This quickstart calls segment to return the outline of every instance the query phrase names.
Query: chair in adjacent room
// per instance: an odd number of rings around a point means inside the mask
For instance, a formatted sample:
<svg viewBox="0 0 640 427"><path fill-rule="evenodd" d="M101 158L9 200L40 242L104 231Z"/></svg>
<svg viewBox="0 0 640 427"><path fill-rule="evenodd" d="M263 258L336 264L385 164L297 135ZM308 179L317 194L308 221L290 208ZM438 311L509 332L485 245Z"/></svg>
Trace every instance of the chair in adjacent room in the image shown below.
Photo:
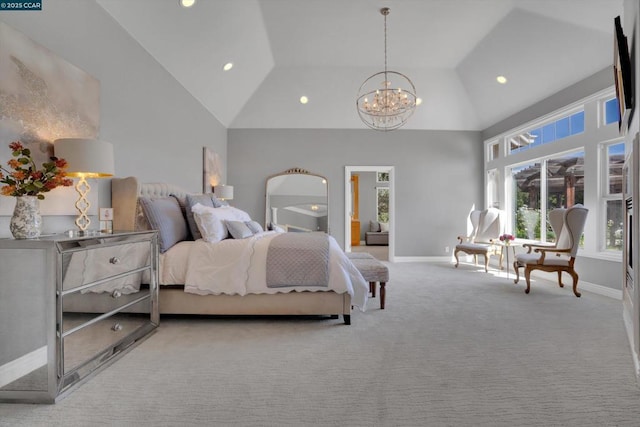
<svg viewBox="0 0 640 427"><path fill-rule="evenodd" d="M491 255L500 255L500 264L502 264L502 249L492 243L498 240L503 231L503 213L499 209L493 208L489 208L485 210L475 210L471 212L469 218L472 225L472 232L467 236L458 236L459 243L455 246L454 256L456 260L455 268L459 265L458 253L463 252L470 255L474 255L474 260L477 265L477 255L484 255L485 272L488 272L488 266Z"/></svg>
<svg viewBox="0 0 640 427"><path fill-rule="evenodd" d="M530 293L530 275L533 270L540 270L548 272L556 272L558 276L558 283L560 287L565 286L562 282L562 273L566 272L573 278L573 291L576 297L580 297L581 293L577 291L578 275L574 268L575 261L580 241L587 218L588 209L579 203L569 208L560 208L552 210L549 214L549 221L557 237L555 245L533 244L524 244L523 247L529 250L525 253L517 255L513 265L516 272L515 284L519 282L519 268L525 268L526 288L525 293Z"/></svg>

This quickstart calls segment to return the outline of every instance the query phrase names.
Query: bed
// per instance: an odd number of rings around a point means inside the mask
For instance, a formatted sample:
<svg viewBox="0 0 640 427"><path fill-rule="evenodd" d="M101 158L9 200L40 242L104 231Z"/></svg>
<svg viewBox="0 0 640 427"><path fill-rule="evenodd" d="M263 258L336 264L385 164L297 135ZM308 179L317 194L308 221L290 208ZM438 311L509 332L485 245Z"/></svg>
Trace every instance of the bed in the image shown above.
<svg viewBox="0 0 640 427"><path fill-rule="evenodd" d="M364 311L367 299L368 285L332 237L322 233L279 233L272 231L258 231L252 235L212 242L206 240L210 235L189 235L194 221L199 229L202 224L196 221L202 217L193 215L193 202L216 198L212 195L194 195L167 184L142 184L134 177L112 179L112 205L114 213L113 230L125 231L158 228L160 249L159 264L159 314L231 315L327 315L336 318L342 314L345 324L350 324L352 307ZM328 280L325 286L306 284L302 286L267 286L272 270L267 268L268 248L276 238L283 239L282 235L324 235L328 248ZM178 219L174 209L174 216L168 224L149 221L154 216L153 203L162 209L163 200L172 205L172 197L176 200L183 217ZM233 207L217 206L207 212L229 212ZM185 238L182 221L189 232Z"/></svg>

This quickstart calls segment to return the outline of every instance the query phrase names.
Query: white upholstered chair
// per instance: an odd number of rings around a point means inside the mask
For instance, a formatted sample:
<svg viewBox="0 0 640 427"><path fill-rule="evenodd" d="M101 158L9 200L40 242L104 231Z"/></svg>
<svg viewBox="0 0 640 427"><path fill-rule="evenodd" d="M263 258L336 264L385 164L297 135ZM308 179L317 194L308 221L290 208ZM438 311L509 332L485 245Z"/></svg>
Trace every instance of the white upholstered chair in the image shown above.
<svg viewBox="0 0 640 427"><path fill-rule="evenodd" d="M582 294L577 290L578 276L574 268L574 264L578 249L580 240L586 221L588 210L581 203L568 208L555 209L549 212L549 221L556 235L556 242L554 246L535 244L526 244L522 246L528 249L527 253L517 255L513 265L516 272L515 284L519 282L519 268L525 268L526 289L525 293L530 293L530 275L532 270L540 270L550 272L557 272L559 286L563 288L562 277L562 272L566 272L573 278L573 291L577 298Z"/></svg>
<svg viewBox="0 0 640 427"><path fill-rule="evenodd" d="M458 253L463 252L467 254L474 255L474 260L477 265L477 255L484 255L485 272L488 272L488 266L491 255L500 255L502 258L502 252L501 248L493 244L503 232L503 213L499 209L493 208L489 208L485 210L475 210L471 212L469 218L472 225L472 232L467 236L458 236L459 243L455 246L454 256L456 260L455 268L459 265Z"/></svg>

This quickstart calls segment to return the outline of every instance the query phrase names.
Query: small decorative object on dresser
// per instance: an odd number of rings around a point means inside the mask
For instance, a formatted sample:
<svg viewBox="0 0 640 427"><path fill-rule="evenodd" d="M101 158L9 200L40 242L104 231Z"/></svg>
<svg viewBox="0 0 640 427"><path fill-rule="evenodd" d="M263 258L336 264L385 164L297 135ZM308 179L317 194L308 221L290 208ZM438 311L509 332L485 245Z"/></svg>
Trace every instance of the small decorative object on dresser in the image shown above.
<svg viewBox="0 0 640 427"><path fill-rule="evenodd" d="M42 220L39 209L39 201L45 198L43 193L47 192L59 186L72 186L72 180L65 177L67 164L65 160L50 156L50 161L42 164L42 168L38 170L29 148L25 148L21 142L15 141L9 144L13 158L6 163L11 170L0 165L0 183L5 184L0 189L0 193L5 196L16 196L16 203L13 215L10 221L10 230L15 239L27 239L40 237Z"/></svg>
<svg viewBox="0 0 640 427"><path fill-rule="evenodd" d="M97 234L90 237L76 238L60 235L28 240L0 239L0 269L2 276L0 291L0 318L7 320L0 329L0 401L46 403L57 401L99 369L103 368L139 343L158 326L158 260L157 235L155 231Z"/></svg>

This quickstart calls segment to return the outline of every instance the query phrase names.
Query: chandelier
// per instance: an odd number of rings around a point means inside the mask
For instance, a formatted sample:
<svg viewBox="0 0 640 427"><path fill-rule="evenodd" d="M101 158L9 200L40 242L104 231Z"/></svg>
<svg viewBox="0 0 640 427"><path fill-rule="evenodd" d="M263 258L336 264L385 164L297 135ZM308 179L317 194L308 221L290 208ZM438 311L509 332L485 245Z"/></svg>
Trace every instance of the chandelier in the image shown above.
<svg viewBox="0 0 640 427"><path fill-rule="evenodd" d="M387 70L387 17L391 10L386 7L379 10L384 17L384 71L376 73L364 81L359 90L356 104L360 118L370 128L382 131L394 130L404 125L407 120L414 112L417 98L414 83L406 76L398 72Z"/></svg>

